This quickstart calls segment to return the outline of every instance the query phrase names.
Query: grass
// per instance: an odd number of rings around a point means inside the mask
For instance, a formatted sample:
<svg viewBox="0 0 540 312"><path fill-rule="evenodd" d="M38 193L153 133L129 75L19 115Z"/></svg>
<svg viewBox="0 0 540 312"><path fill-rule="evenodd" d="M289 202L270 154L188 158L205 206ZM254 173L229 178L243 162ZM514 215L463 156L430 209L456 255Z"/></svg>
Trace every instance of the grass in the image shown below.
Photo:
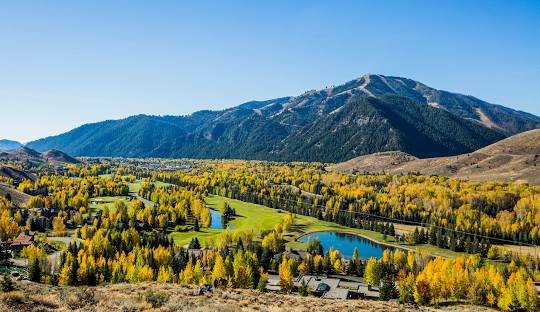
<svg viewBox="0 0 540 312"><path fill-rule="evenodd" d="M411 249L422 253L426 253L437 256L448 257L456 257L460 255L466 255L466 253L456 252L427 244L415 245L410 245L396 242L394 238L390 236L384 237L384 235L378 232L362 229L351 228L330 222L319 220L317 218L300 215L296 215L295 219L295 223L291 228L289 232L285 234L286 246L293 249L302 250L306 248L306 244L298 241L297 240L300 236L315 232L324 231L336 231L349 233L359 235L378 243L406 249ZM263 231L272 229L274 225L280 222L283 217L284 211L280 213L279 210L260 205L245 202L214 195L205 198L206 205L214 209L218 209L223 201L227 201L231 207L235 209L238 216L230 222L234 230L243 230L256 229L259 233ZM215 236L224 230L203 228L200 232L173 232L171 235L177 245L188 245L192 238L197 237L203 246L210 244ZM414 227L408 226L398 228L402 232L409 232L414 230Z"/></svg>
<svg viewBox="0 0 540 312"><path fill-rule="evenodd" d="M98 197L90 198L88 201L88 205L89 215L93 215L104 208L104 207L108 205L110 213L115 211L114 204L115 201L123 201L126 205L130 202L130 197L128 196L106 196L102 197ZM93 203L93 202L97 202L98 203Z"/></svg>
<svg viewBox="0 0 540 312"><path fill-rule="evenodd" d="M260 232L266 230L272 229L275 225L281 221L283 214L278 213L278 210L259 205L222 197L213 195L205 198L206 205L212 208L218 210L221 204L226 200L231 207L235 209L237 216L232 220L228 223L234 228L231 230L244 230L255 229ZM216 229L203 228L200 232L173 232L171 235L177 245L188 245L192 238L197 237L203 246L208 243L218 234L224 230Z"/></svg>
<svg viewBox="0 0 540 312"><path fill-rule="evenodd" d="M128 183L130 193L138 193L140 189L142 184L142 180L137 180L134 182ZM172 185L172 184L164 182L158 181L153 181L154 185L158 188L160 187L164 187Z"/></svg>
<svg viewBox="0 0 540 312"><path fill-rule="evenodd" d="M49 239L48 243L55 249L58 250L66 250L67 248L67 247L66 243L62 241L52 240Z"/></svg>

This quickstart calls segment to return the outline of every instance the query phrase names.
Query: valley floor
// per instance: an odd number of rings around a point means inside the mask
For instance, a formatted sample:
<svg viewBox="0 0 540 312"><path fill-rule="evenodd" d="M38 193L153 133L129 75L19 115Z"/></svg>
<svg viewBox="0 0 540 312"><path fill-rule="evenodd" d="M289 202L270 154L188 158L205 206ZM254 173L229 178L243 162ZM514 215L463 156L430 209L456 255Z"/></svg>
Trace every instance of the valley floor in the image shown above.
<svg viewBox="0 0 540 312"><path fill-rule="evenodd" d="M252 311L382 311L386 312L403 311L494 311L488 308L466 305L458 305L443 307L436 309L429 307L417 307L410 305L401 305L396 302L387 302L363 300L335 300L268 293L261 293L255 290L216 290L211 294L200 296L196 295L197 291L196 287L173 284L158 284L154 283L132 284L119 284L86 288L78 287L58 287L24 281L16 283L16 291L8 293L0 293L0 309L5 312L10 311L141 311L149 310L158 311Z"/></svg>

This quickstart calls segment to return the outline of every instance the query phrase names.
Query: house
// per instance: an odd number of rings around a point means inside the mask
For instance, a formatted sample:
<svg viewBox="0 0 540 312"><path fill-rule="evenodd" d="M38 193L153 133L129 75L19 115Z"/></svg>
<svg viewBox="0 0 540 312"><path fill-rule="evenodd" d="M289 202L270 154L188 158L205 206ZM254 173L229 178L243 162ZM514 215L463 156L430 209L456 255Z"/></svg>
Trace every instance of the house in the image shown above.
<svg viewBox="0 0 540 312"><path fill-rule="evenodd" d="M34 231L24 230L26 231L21 232L18 236L11 244L11 248L17 250L22 250L23 248L33 244L34 240L34 237L36 232Z"/></svg>
<svg viewBox="0 0 540 312"><path fill-rule="evenodd" d="M297 288L303 284L307 285L313 295L329 299L346 299L369 298L376 299L380 296L378 290L370 287L360 278L348 276L332 276L304 275L299 277L298 277L294 284Z"/></svg>
<svg viewBox="0 0 540 312"><path fill-rule="evenodd" d="M283 257L285 257L288 259L293 259L298 262L300 262L302 261L302 257L299 252L298 252L294 250L292 251L286 251L282 253L278 253L273 257L274 261L279 262L277 263L281 262Z"/></svg>

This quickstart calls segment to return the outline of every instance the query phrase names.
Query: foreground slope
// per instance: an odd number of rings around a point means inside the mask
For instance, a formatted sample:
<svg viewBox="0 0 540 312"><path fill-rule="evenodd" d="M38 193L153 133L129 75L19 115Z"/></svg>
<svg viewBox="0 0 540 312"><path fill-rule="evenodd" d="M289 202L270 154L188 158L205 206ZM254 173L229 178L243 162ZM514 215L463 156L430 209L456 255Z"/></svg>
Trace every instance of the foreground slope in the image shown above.
<svg viewBox="0 0 540 312"><path fill-rule="evenodd" d="M535 184L540 184L540 128L515 135L473 152L456 156L420 159L404 153L397 152L367 155L352 159L342 163L331 166L327 169L336 171L379 172L405 173L414 172L429 175L434 174L476 180L523 181Z"/></svg>
<svg viewBox="0 0 540 312"><path fill-rule="evenodd" d="M112 156L145 157L239 158L289 161L296 160L310 161L337 162L376 152L400 150L418 157L430 157L454 155L473 151L515 133L540 127L540 117L482 101L473 97L437 90L410 79L378 75L365 75L342 85L309 91L294 97L286 97L265 101L254 101L221 111L200 111L188 116L153 116L139 115L119 120L110 120L81 126L66 133L30 142L28 146L37 150L59 149L76 156Z"/></svg>
<svg viewBox="0 0 540 312"><path fill-rule="evenodd" d="M131 284L121 284L92 287L87 289L72 287L57 287L24 281L17 283L18 292L4 294L0 293L0 308L4 311L140 311L148 310L157 311L276 311L374 311L386 312L397 311L439 311L439 309L428 307L415 307L411 305L401 305L396 302L387 302L364 300L342 300L322 299L314 297L304 297L271 293L261 293L255 290L215 290L212 295L196 296L196 289L188 286L173 284L157 284L153 283ZM442 309L448 311L494 311L488 308L466 305L458 305ZM149 293L156 294L153 301L147 299Z"/></svg>

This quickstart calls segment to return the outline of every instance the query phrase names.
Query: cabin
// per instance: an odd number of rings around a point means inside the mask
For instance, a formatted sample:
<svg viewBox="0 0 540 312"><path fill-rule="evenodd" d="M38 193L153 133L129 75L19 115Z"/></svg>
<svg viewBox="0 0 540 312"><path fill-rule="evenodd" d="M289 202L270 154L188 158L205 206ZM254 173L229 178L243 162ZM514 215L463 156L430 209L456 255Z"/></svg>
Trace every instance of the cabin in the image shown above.
<svg viewBox="0 0 540 312"><path fill-rule="evenodd" d="M12 250L16 250L20 251L21 250L25 247L32 245L34 243L35 231L32 231L26 230L22 232L21 232L16 239L12 242L10 246Z"/></svg>

